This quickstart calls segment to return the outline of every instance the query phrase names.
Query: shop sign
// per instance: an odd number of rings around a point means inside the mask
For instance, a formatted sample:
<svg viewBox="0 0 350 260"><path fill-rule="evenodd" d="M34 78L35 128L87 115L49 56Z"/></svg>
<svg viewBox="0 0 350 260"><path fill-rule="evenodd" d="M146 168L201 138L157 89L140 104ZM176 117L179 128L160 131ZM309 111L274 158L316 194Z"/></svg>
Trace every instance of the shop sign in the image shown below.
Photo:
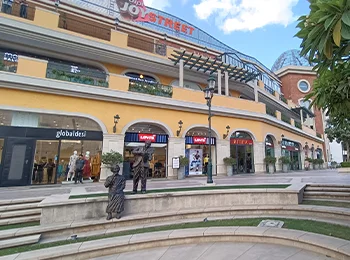
<svg viewBox="0 0 350 260"><path fill-rule="evenodd" d="M232 138L231 138L230 140L230 144L233 145L253 145L253 140L249 139Z"/></svg>
<svg viewBox="0 0 350 260"><path fill-rule="evenodd" d="M176 157L172 158L172 168L175 169L179 169L180 167L180 158L179 157Z"/></svg>
<svg viewBox="0 0 350 260"><path fill-rule="evenodd" d="M147 10L146 6L144 5L143 0L123 0L121 1L117 1L120 11L123 17L127 19L131 16L131 19L136 22L147 22L156 23L162 26L170 28L174 30L185 34L192 35L195 28L191 26L173 20L157 14L151 11Z"/></svg>
<svg viewBox="0 0 350 260"><path fill-rule="evenodd" d="M193 144L196 144L203 145L207 144L207 138L205 137L193 137Z"/></svg>
<svg viewBox="0 0 350 260"><path fill-rule="evenodd" d="M142 142L150 141L152 142L156 142L156 139L157 135L151 134L139 134L139 141Z"/></svg>
<svg viewBox="0 0 350 260"><path fill-rule="evenodd" d="M86 138L86 131L69 130L58 130L56 134L56 139L65 138Z"/></svg>

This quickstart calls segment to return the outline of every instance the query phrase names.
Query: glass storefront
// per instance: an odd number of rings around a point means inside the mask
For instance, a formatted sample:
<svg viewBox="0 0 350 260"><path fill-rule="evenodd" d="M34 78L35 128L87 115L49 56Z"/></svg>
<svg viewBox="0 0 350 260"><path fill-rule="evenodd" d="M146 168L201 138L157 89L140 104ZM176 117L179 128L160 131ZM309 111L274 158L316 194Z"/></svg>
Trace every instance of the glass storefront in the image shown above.
<svg viewBox="0 0 350 260"><path fill-rule="evenodd" d="M301 163L300 148L300 144L284 139L283 138L281 144L282 152L282 156L285 156L290 158L290 170L301 170Z"/></svg>
<svg viewBox="0 0 350 260"><path fill-rule="evenodd" d="M274 143L271 136L267 136L265 140L265 157L272 156L270 157L275 157ZM267 164L266 167L266 172L269 172L269 168ZM276 164L275 166L275 173L276 171Z"/></svg>
<svg viewBox="0 0 350 260"><path fill-rule="evenodd" d="M236 132L231 136L230 141L230 156L235 159L236 163L233 167L233 172L236 173L254 173L254 166L253 141L251 137L248 133L244 132Z"/></svg>

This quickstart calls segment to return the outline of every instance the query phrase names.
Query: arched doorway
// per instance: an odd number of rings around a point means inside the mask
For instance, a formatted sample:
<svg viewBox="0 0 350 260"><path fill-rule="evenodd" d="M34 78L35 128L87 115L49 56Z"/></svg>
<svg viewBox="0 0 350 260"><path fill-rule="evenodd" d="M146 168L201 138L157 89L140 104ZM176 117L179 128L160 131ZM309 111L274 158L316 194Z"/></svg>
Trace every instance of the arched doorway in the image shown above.
<svg viewBox="0 0 350 260"><path fill-rule="evenodd" d="M128 179L133 179L133 173L132 166L134 157L132 152L134 148L141 146L148 140L152 142L151 147L154 148L154 153L151 161L150 162L150 167L148 177L151 178L167 178L167 167L168 145L168 133L160 126L154 123L135 123L128 128L125 134L124 145L124 154L123 175Z"/></svg>
<svg viewBox="0 0 350 260"><path fill-rule="evenodd" d="M293 170L301 170L301 153L300 144L286 139L282 139L281 145L282 151L282 156L285 156L290 158L290 169Z"/></svg>
<svg viewBox="0 0 350 260"><path fill-rule="evenodd" d="M272 136L268 135L265 139L265 157L269 156L274 157L275 157L275 155L274 142ZM266 172L268 172L268 165L266 165ZM276 171L276 165L275 167L275 173Z"/></svg>
<svg viewBox="0 0 350 260"><path fill-rule="evenodd" d="M188 176L207 174L208 169L209 151L209 142L211 142L212 170L212 174L216 176L217 170L217 163L216 140L217 134L212 129L212 134L211 141L209 139L209 135L208 128L204 127L194 127L187 131L185 138L185 154L189 161L189 166L185 168L185 175Z"/></svg>
<svg viewBox="0 0 350 260"><path fill-rule="evenodd" d="M254 173L254 159L253 148L254 142L251 135L247 132L241 131L237 131L232 134L230 141L230 156L236 160L236 165L234 165L234 173Z"/></svg>

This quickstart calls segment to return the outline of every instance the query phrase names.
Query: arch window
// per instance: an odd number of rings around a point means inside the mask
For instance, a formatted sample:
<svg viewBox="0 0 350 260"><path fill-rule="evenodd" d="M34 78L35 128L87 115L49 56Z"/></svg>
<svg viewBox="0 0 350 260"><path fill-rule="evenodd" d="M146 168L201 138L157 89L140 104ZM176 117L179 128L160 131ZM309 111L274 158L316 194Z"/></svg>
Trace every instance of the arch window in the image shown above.
<svg viewBox="0 0 350 260"><path fill-rule="evenodd" d="M265 156L270 156L274 157L275 156L274 149L274 143L271 136L267 136L265 140Z"/></svg>
<svg viewBox="0 0 350 260"><path fill-rule="evenodd" d="M155 77L148 75L146 75L134 72L128 72L124 74L133 80L136 81L149 84L157 84L158 82Z"/></svg>

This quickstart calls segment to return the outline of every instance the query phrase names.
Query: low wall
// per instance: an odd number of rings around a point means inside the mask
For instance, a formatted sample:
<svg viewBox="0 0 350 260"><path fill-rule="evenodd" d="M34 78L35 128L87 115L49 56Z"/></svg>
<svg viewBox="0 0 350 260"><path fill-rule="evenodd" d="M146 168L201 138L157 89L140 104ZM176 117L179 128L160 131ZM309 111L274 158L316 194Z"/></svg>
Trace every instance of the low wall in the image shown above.
<svg viewBox="0 0 350 260"><path fill-rule="evenodd" d="M338 168L338 173L345 174L350 174L350 167L346 168Z"/></svg>
<svg viewBox="0 0 350 260"><path fill-rule="evenodd" d="M124 215L164 212L175 212L181 210L186 210L216 208L243 205L298 205L300 200L302 189L298 190L276 189L248 189L244 190L218 190L202 191L180 192L139 195L134 195L126 196ZM78 220L82 221L102 218L106 216L105 210L108 202L106 197L79 199L52 200L50 197L39 204L42 209L41 222L42 225L61 223L70 223Z"/></svg>

